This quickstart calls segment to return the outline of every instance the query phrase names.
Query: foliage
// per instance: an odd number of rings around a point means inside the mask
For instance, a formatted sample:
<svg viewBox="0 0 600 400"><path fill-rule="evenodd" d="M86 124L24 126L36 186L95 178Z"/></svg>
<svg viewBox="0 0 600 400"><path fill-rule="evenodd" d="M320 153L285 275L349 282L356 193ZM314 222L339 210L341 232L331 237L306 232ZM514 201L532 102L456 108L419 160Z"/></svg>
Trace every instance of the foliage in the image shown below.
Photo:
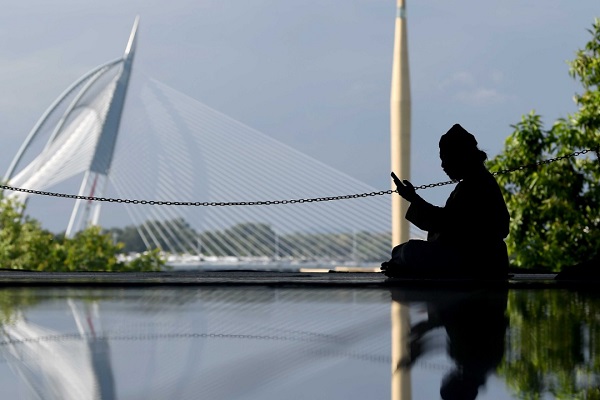
<svg viewBox="0 0 600 400"><path fill-rule="evenodd" d="M94 226L78 233L72 238L56 236L42 228L39 222L23 214L23 206L11 199L7 198L0 191L0 267L8 269L21 269L43 271L157 271L162 269L165 264L157 251L150 252L129 263L122 262L116 258L123 245L119 243L115 244L110 234L102 233L99 227Z"/></svg>
<svg viewBox="0 0 600 400"><path fill-rule="evenodd" d="M36 221L26 216L21 217L20 208L13 200L4 198L0 195L0 244L0 267L10 269L34 269L44 270L50 267L62 253L62 248L54 239L52 234L41 229L40 224Z"/></svg>
<svg viewBox="0 0 600 400"><path fill-rule="evenodd" d="M112 228L105 230L119 242L123 243L123 247L120 251L124 253L140 253L145 252L148 248L142 237L139 233L140 229L153 237L158 243L157 247L162 249L171 248L170 240L184 243L185 248L180 249L183 251L192 253L197 251L198 234L186 221L181 218L171 219L173 220L161 221L149 220L138 226L127 226L123 228ZM169 232L168 238L160 232Z"/></svg>
<svg viewBox="0 0 600 400"><path fill-rule="evenodd" d="M96 226L92 226L79 232L71 239L65 239L63 245L66 251L66 257L63 264L67 269L75 269L79 271L103 271L116 272L137 271L141 272L158 271L164 268L165 261L160 257L160 253L158 249L140 254L138 257L127 263L118 260L117 255L123 247L123 243L114 243L111 235L107 233L102 233L100 227Z"/></svg>
<svg viewBox="0 0 600 400"><path fill-rule="evenodd" d="M106 230L106 232L115 238L119 242L123 243L123 248L119 250L124 253L140 253L146 251L146 246L139 233L135 226L127 226L123 228L117 228L117 227Z"/></svg>
<svg viewBox="0 0 600 400"><path fill-rule="evenodd" d="M17 320L21 311L26 308L38 304L41 300L40 292L30 288L4 288L0 290L0 326L12 323Z"/></svg>
<svg viewBox="0 0 600 400"><path fill-rule="evenodd" d="M161 256L159 249L154 249L142 253L137 257L132 260L128 263L121 263L119 267L121 271L132 271L147 272L158 271L162 270L166 268L164 259Z"/></svg>
<svg viewBox="0 0 600 400"><path fill-rule="evenodd" d="M92 226L75 234L71 240L65 239L63 245L66 251L64 265L84 271L116 271L119 265L116 255L122 245L113 243L111 237L106 234L101 234L100 227L96 226Z"/></svg>
<svg viewBox="0 0 600 400"><path fill-rule="evenodd" d="M600 298L593 293L546 290L520 291L509 291L508 313L510 325L506 341L504 360L498 372L506 381L509 387L525 399L535 399L546 398L545 394L552 394L552 398L561 399L600 399L600 340L600 321L597 317L600 307Z"/></svg>
<svg viewBox="0 0 600 400"><path fill-rule="evenodd" d="M600 248L600 162L597 151L595 156L589 155L569 158L539 166L536 170L525 169L497 176L511 214L510 234L507 243L512 262L515 266L528 268L542 265L558 271L564 266L588 260L595 256ZM566 118L558 119L549 130L544 129L541 117L533 112L523 116L520 122L513 126L514 132L506 139L504 151L488 163L492 170L512 169L522 165L534 164L549 158L564 156L585 149L600 150L600 19L596 19L590 32L592 38L583 49L577 52L575 60L569 62L571 75L583 85L583 93L574 97L579 110Z"/></svg>

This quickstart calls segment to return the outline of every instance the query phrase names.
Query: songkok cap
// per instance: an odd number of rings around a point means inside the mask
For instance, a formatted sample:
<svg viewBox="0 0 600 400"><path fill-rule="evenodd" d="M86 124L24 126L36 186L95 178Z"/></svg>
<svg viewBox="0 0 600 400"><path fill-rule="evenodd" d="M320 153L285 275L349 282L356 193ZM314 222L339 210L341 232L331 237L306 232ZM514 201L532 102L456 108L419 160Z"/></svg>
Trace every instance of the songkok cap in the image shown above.
<svg viewBox="0 0 600 400"><path fill-rule="evenodd" d="M473 148L477 148L477 142L474 136L466 130L459 124L454 124L441 138L439 144L440 147L446 147L466 149Z"/></svg>

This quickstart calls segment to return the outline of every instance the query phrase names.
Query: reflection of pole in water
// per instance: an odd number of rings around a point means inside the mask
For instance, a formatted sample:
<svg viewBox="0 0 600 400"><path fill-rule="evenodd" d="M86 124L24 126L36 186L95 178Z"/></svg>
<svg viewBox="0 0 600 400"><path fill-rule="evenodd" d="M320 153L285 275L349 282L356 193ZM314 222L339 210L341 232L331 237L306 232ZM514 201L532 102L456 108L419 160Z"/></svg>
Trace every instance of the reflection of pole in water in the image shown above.
<svg viewBox="0 0 600 400"><path fill-rule="evenodd" d="M408 55L407 32L405 13L405 0L397 0L397 12L395 28L390 105L391 149L391 168L401 180L410 179L410 153L411 103ZM409 240L409 223L404 219L408 205L407 201L396 195L392 195L392 247ZM392 182L392 189L395 190L395 186Z"/></svg>
<svg viewBox="0 0 600 400"><path fill-rule="evenodd" d="M100 322L98 304L95 302L91 304L84 303L85 317L72 300L68 298L68 303L81 336L85 341L89 350L90 365L94 381L94 386L98 389L97 398L103 400L113 400L115 397L115 385L110 357L110 350L108 340L103 335L103 331Z"/></svg>
<svg viewBox="0 0 600 400"><path fill-rule="evenodd" d="M408 359L409 355L409 336L410 328L409 307L396 301L392 301L391 308L391 358L392 362L391 389L391 400L411 400L412 396L411 383L410 367L400 367L401 360Z"/></svg>

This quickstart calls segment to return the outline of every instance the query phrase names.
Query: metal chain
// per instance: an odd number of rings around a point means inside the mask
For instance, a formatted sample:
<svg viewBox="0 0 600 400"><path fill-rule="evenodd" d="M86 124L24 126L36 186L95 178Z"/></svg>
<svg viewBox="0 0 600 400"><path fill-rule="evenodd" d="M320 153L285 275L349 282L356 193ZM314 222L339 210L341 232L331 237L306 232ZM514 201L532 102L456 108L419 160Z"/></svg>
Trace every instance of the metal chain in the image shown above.
<svg viewBox="0 0 600 400"><path fill-rule="evenodd" d="M526 169L533 168L543 165L549 164L558 161L574 157L585 154L591 152L598 150L586 149L579 151L575 152L565 155L552 158L545 160L540 161L532 164L520 166L514 168L501 170L491 173L495 176L509 173Z"/></svg>
<svg viewBox="0 0 600 400"><path fill-rule="evenodd" d="M168 206L222 207L227 206L260 206L275 205L298 204L331 201L362 198L377 196L395 193L398 190L387 190L370 192L357 194L311 198L305 198L286 200L256 201L240 202L193 202L171 201L126 199L86 196L20 188L5 185L0 185L0 189L38 195L64 198L91 201L116 203ZM537 163L496 171L491 174L495 176L537 167L541 165L549 164L557 161L585 154L596 150L586 149L569 154L537 162ZM459 183L460 181L454 180L416 186L414 190L419 190Z"/></svg>
<svg viewBox="0 0 600 400"><path fill-rule="evenodd" d="M198 206L207 207L212 206L216 207L227 206L250 206L273 205L298 204L349 199L361 198L389 194L395 192L391 190L357 194L311 198L306 198L286 200L258 201L236 202L193 202L171 201L149 200L126 199L76 195L12 187L7 185L0 185L0 189L39 195L91 201L132 204L179 206Z"/></svg>

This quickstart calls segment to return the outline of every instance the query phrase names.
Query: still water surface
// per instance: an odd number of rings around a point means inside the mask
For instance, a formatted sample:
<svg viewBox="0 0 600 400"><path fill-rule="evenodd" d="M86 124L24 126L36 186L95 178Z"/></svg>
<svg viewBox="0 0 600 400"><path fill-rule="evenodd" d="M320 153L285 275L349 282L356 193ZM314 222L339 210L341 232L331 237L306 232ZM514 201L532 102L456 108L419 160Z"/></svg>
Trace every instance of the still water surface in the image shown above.
<svg viewBox="0 0 600 400"><path fill-rule="evenodd" d="M436 399L458 393L463 398L491 399L546 398L597 398L600 381L600 296L585 292L558 290L490 290L486 291L262 288L158 288L123 289L9 288L0 290L0 397L4 399L342 399Z"/></svg>

